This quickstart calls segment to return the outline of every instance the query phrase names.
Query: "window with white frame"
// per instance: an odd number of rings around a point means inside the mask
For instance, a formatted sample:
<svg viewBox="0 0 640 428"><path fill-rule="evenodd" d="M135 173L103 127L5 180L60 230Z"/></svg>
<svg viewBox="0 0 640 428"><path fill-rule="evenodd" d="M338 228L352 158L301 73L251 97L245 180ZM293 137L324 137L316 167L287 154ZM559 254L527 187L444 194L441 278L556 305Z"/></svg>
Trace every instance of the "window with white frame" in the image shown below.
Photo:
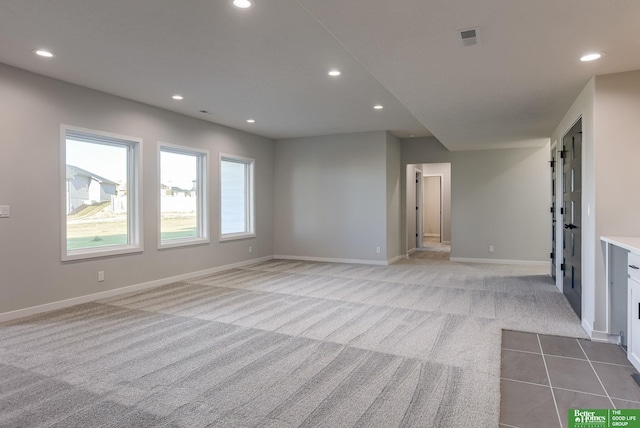
<svg viewBox="0 0 640 428"><path fill-rule="evenodd" d="M220 240L241 239L255 236L254 225L254 210L253 179L254 160L230 155L220 154Z"/></svg>
<svg viewBox="0 0 640 428"><path fill-rule="evenodd" d="M159 248L196 244L209 242L208 223L208 206L206 197L208 152L191 148L161 143L159 143L159 189L160 193L159 204Z"/></svg>
<svg viewBox="0 0 640 428"><path fill-rule="evenodd" d="M140 157L142 141L140 139L61 125L61 175L63 216L62 231L62 260L71 260L142 251L141 229L140 172Z"/></svg>

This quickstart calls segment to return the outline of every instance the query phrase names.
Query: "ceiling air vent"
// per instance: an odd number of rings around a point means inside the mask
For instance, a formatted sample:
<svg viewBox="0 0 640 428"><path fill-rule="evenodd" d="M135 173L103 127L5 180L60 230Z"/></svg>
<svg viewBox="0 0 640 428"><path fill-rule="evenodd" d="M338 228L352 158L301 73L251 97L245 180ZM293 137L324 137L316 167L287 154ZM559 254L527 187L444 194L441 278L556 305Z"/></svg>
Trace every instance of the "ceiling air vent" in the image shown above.
<svg viewBox="0 0 640 428"><path fill-rule="evenodd" d="M463 45L467 47L470 46L476 45L478 42L478 32L476 28L472 28L472 29L461 30L460 33L461 38Z"/></svg>

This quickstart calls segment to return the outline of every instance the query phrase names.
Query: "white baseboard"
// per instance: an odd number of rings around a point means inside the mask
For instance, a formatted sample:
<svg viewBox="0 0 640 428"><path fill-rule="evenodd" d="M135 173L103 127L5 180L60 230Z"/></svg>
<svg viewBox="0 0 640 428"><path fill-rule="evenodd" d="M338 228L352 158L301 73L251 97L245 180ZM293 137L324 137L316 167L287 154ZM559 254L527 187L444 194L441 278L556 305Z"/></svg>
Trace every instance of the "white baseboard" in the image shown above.
<svg viewBox="0 0 640 428"><path fill-rule="evenodd" d="M276 255L272 258L282 260L288 260L311 261L318 262L341 263L355 264L378 265L387 265L389 261L383 260L377 260L355 259L329 258L318 257L296 256L280 255Z"/></svg>
<svg viewBox="0 0 640 428"><path fill-rule="evenodd" d="M595 342L601 342L615 344L617 345L620 344L620 335L612 335L602 331L592 331L592 333L590 336L591 340Z"/></svg>
<svg viewBox="0 0 640 428"><path fill-rule="evenodd" d="M467 258L451 257L449 261L456 262L478 263L495 264L522 265L531 266L539 266L544 267L549 265L550 261L540 261L520 260L498 259Z"/></svg>
<svg viewBox="0 0 640 428"><path fill-rule="evenodd" d="M422 235L424 236L422 237L439 237L440 235L441 234L433 233L426 233Z"/></svg>
<svg viewBox="0 0 640 428"><path fill-rule="evenodd" d="M407 256L408 256L417 251L417 248L413 248L409 250L408 249Z"/></svg>
<svg viewBox="0 0 640 428"><path fill-rule="evenodd" d="M610 334L604 331L593 330L593 329L586 320L583 319L581 325L588 335L592 341L597 342L610 343L618 345L620 344L621 335Z"/></svg>
<svg viewBox="0 0 640 428"><path fill-rule="evenodd" d="M591 339L593 339L593 334L594 330L593 329L585 319L582 319L581 325Z"/></svg>
<svg viewBox="0 0 640 428"><path fill-rule="evenodd" d="M268 256L236 263L184 274L119 288L92 294L54 302L8 312L0 313L0 322L3 322L54 310L62 309L67 307L128 293L147 289L204 276L226 270L255 264L273 259L273 256Z"/></svg>

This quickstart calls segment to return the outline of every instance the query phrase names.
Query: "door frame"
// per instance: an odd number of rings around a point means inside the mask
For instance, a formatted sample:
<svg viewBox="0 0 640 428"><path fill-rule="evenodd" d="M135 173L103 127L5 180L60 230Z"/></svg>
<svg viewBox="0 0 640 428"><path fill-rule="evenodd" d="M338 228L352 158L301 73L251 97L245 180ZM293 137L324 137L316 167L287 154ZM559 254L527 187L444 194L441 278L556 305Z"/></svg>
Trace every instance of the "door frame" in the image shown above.
<svg viewBox="0 0 640 428"><path fill-rule="evenodd" d="M556 186L556 208L558 211L556 214L557 229L556 227L556 287L562 294L563 290L563 280L560 260L559 256L563 251L563 228L559 225L564 225L565 219L565 215L562 211L563 193L563 171L564 165L561 161L560 153L563 149L562 144L563 139L567 135L577 122L583 119L582 113L569 125L561 135L560 139L553 142L551 146L555 148L557 166L555 170ZM583 151L581 161L582 173L581 181L584 186L585 156ZM584 266L584 240L581 238L581 266ZM582 197L581 208L585 213L584 200ZM582 131L584 140L584 121Z"/></svg>
<svg viewBox="0 0 640 428"><path fill-rule="evenodd" d="M556 264L557 268L556 285L560 292L564 294L564 273L559 262L558 257L561 253L564 259L564 236L563 232L564 228L559 226L565 224L567 214L562 210L564 198L564 159L560 156L557 156L557 161L561 163L561 167L556 169L557 176L556 183L559 188L556 193L560 204L556 206L560 209L560 215L556 217L558 226L557 228L556 245L558 251L556 254ZM581 208L581 219L580 232L581 236L580 243L580 268L581 288L584 270L584 235L582 231L584 223L585 211L584 197L581 193L580 210ZM559 155L564 151L564 139L578 122L582 121L581 129L582 137L582 143L584 143L584 122L581 114L565 130L557 143L559 149L557 153ZM584 185L585 157L584 148L584 144L581 147L581 157L580 161L581 169L581 178L580 176L581 189ZM581 317L580 321L582 324L582 316L584 301L584 296L581 291Z"/></svg>

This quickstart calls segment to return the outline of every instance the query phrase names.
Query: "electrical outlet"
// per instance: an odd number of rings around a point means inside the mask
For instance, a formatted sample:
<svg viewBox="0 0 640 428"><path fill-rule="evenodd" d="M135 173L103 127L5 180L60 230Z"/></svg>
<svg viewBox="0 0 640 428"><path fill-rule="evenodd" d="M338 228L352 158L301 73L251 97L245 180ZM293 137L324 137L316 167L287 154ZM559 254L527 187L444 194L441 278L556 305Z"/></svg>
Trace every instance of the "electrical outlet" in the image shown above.
<svg viewBox="0 0 640 428"><path fill-rule="evenodd" d="M99 282L103 282L105 279L104 271L99 271L98 274L98 280Z"/></svg>
<svg viewBox="0 0 640 428"><path fill-rule="evenodd" d="M381 249L380 247L376 247L376 253L379 254L380 254L381 250Z"/></svg>
<svg viewBox="0 0 640 428"><path fill-rule="evenodd" d="M249 246L249 253L252 253L252 246Z"/></svg>
<svg viewBox="0 0 640 428"><path fill-rule="evenodd" d="M489 252L493 253L494 251L494 247L493 245L489 245Z"/></svg>
<svg viewBox="0 0 640 428"><path fill-rule="evenodd" d="M9 218L10 216L10 206L8 205L0 205L0 218Z"/></svg>

